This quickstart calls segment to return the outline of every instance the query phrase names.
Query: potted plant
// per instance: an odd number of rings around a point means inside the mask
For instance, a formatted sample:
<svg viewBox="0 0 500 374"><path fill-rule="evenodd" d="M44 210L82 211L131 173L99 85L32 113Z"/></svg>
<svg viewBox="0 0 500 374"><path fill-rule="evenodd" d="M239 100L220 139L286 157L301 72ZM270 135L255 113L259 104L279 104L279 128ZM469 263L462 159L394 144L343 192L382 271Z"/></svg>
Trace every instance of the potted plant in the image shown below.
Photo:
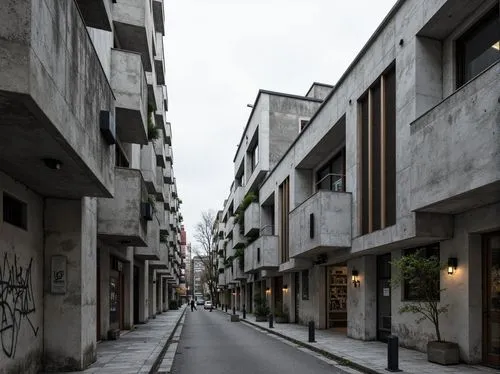
<svg viewBox="0 0 500 374"><path fill-rule="evenodd" d="M282 310L278 308L276 309L274 314L276 323L287 323L289 322L288 315L288 309L286 305L283 305L283 309Z"/></svg>
<svg viewBox="0 0 500 374"><path fill-rule="evenodd" d="M268 316L270 312L270 310L267 304L266 298L261 296L262 295L256 295L254 298L255 305L255 309L254 313L256 317L256 322L262 322L267 321Z"/></svg>
<svg viewBox="0 0 500 374"><path fill-rule="evenodd" d="M413 313L418 315L416 322L420 323L425 320L429 321L433 324L437 340L428 342L427 349L428 361L446 365L459 363L459 349L458 344L446 341L442 339L440 330L439 317L442 314L447 313L449 305L441 305L439 301L441 292L446 289L440 288L440 278L444 265L440 264L438 256L432 256L426 257L422 250L413 253L405 255L399 259L391 262L396 270L396 274L392 276L391 285L398 288L404 281L411 288L414 301L407 301L399 309L399 313Z"/></svg>

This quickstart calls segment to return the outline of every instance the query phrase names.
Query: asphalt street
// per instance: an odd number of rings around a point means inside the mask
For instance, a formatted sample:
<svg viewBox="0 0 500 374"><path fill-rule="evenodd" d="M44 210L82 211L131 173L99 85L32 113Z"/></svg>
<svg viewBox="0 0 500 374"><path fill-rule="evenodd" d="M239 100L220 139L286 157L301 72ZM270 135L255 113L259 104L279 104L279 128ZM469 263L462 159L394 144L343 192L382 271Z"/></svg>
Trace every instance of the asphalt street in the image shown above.
<svg viewBox="0 0 500 374"><path fill-rule="evenodd" d="M291 343L287 343L241 322L229 322L229 316L217 311L210 312L201 306L197 311L192 312L188 309L186 313L186 318L171 373L176 374L191 374L195 373L212 374L269 374L274 373L299 374L312 373L316 374L353 373L350 369L343 370L337 366L333 366L331 361L316 357L317 355Z"/></svg>

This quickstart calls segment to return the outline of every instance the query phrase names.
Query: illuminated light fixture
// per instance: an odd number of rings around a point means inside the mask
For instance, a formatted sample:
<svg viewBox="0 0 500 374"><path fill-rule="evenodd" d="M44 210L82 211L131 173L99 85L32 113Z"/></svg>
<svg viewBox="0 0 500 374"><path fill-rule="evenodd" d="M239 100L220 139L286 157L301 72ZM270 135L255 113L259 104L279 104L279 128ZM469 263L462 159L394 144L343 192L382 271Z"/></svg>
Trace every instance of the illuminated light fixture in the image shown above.
<svg viewBox="0 0 500 374"><path fill-rule="evenodd" d="M266 295L267 295L271 294L271 290L268 286L265 291Z"/></svg>
<svg viewBox="0 0 500 374"><path fill-rule="evenodd" d="M48 168L55 170L60 170L62 166L62 162L56 159L50 158L44 158L42 160Z"/></svg>
<svg viewBox="0 0 500 374"><path fill-rule="evenodd" d="M288 291L288 286L287 285L283 285L283 289L282 287L283 292L287 293Z"/></svg>
<svg viewBox="0 0 500 374"><path fill-rule="evenodd" d="M358 277L359 274L357 270L353 269L352 272L352 281L355 288L356 288L360 286L360 282L358 278Z"/></svg>
<svg viewBox="0 0 500 374"><path fill-rule="evenodd" d="M458 263L457 258L451 257L449 258L448 259L448 274L451 275L456 271L457 265Z"/></svg>

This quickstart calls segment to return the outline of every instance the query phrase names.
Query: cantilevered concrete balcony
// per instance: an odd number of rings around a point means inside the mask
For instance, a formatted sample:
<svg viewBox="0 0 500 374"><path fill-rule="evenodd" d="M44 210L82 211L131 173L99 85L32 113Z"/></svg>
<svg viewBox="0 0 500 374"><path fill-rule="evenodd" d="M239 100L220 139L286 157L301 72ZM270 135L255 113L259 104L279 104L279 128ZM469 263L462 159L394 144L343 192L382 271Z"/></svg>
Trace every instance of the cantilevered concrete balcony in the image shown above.
<svg viewBox="0 0 500 374"><path fill-rule="evenodd" d="M163 40L163 36L160 32L156 32L156 53L154 57L155 66L156 74L156 81L158 85L165 85L165 66L164 59Z"/></svg>
<svg viewBox="0 0 500 374"><path fill-rule="evenodd" d="M163 170L164 180L164 182L170 185L172 184L173 180L173 173L172 162L170 161L166 161L165 164L165 166Z"/></svg>
<svg viewBox="0 0 500 374"><path fill-rule="evenodd" d="M166 160L165 155L165 149L164 136L162 132L160 132L159 138L155 140L153 140L154 148L156 156L156 162L157 166L159 166L163 168L165 167Z"/></svg>
<svg viewBox="0 0 500 374"><path fill-rule="evenodd" d="M110 146L114 124L113 118L115 113L113 93L75 1L39 0L18 1L2 2L0 22L0 128L0 169L43 196L77 199L86 196L111 197L114 192L114 147ZM108 139L106 141L101 128L108 124Z"/></svg>
<svg viewBox="0 0 500 374"><path fill-rule="evenodd" d="M166 136L166 132L165 127L166 118L165 109L163 103L164 94L163 86L156 85L155 87L156 93L156 97L158 97L160 101L160 105L156 108L155 115L155 120L158 127L162 130L164 137Z"/></svg>
<svg viewBox="0 0 500 374"><path fill-rule="evenodd" d="M218 282L217 286L219 287L226 286L226 281L225 274L223 273L219 273L218 276Z"/></svg>
<svg viewBox="0 0 500 374"><path fill-rule="evenodd" d="M245 249L245 267L244 272L249 273L256 272L262 270L274 270L278 269L278 236L272 235L263 235L248 245Z"/></svg>
<svg viewBox="0 0 500 374"><path fill-rule="evenodd" d="M236 209L239 207L243 200L245 195L245 189L243 186L239 186L235 188L234 195L234 208Z"/></svg>
<svg viewBox="0 0 500 374"><path fill-rule="evenodd" d="M243 271L240 264L240 259L239 258L235 258L233 261L233 268L232 266L233 272L233 279L237 281L246 280L247 276ZM243 257L241 260L242 261L244 261Z"/></svg>
<svg viewBox="0 0 500 374"><path fill-rule="evenodd" d="M166 122L165 125L165 143L171 146L172 143L171 142L172 135L171 124L170 122Z"/></svg>
<svg viewBox="0 0 500 374"><path fill-rule="evenodd" d="M153 19L149 3L149 1L141 0L127 0L125 1L118 1L112 4L112 14L115 30L115 34L122 48L128 50L137 52L141 54L144 66L146 71L151 71L152 67L153 31Z"/></svg>
<svg viewBox="0 0 500 374"><path fill-rule="evenodd" d="M231 238L233 237L234 222L235 218L236 217L232 216L230 217L229 217L226 223L225 231L226 233L226 237Z"/></svg>
<svg viewBox="0 0 500 374"><path fill-rule="evenodd" d="M118 246L147 246L146 240L148 212L151 208L147 202L147 190L140 170L134 169L116 167L115 170L116 181L115 194L114 198L104 198L98 199L97 206L98 228L98 237L102 240Z"/></svg>
<svg viewBox="0 0 500 374"><path fill-rule="evenodd" d="M243 234L243 228L242 228L240 223L236 223L234 226L233 231L233 249L242 248L246 245L247 241Z"/></svg>
<svg viewBox="0 0 500 374"><path fill-rule="evenodd" d="M289 214L290 228L290 257L309 257L332 250L343 248L347 248L351 246L351 213L352 197L350 193L329 191L330 190L320 190L306 200Z"/></svg>
<svg viewBox="0 0 500 374"><path fill-rule="evenodd" d="M165 20L163 9L163 0L153 0L153 15L155 27L156 31L160 32L163 36L165 34L165 30L164 26Z"/></svg>
<svg viewBox="0 0 500 374"><path fill-rule="evenodd" d="M157 184L156 173L156 155L154 151L154 147L152 142L150 142L141 148L141 169L147 188L149 194L156 194L159 188Z"/></svg>
<svg viewBox="0 0 500 374"><path fill-rule="evenodd" d="M411 208L415 211L455 214L471 209L500 201L500 106L498 101L500 96L500 62L497 62L412 123L411 128Z"/></svg>
<svg viewBox="0 0 500 374"><path fill-rule="evenodd" d="M259 203L255 202L249 205L246 209L244 213L244 236L255 236L259 234L260 228L260 208Z"/></svg>
<svg viewBox="0 0 500 374"><path fill-rule="evenodd" d="M141 247L136 247L134 250L134 256L139 259L144 260L160 260L160 235L159 222L156 214L153 214L153 219L147 222L147 246Z"/></svg>
<svg viewBox="0 0 500 374"><path fill-rule="evenodd" d="M173 157L172 146L167 144L165 146L165 155L166 161L169 161L173 163Z"/></svg>
<svg viewBox="0 0 500 374"><path fill-rule="evenodd" d="M116 112L117 134L121 141L125 142L141 144L147 144L147 90L146 79L140 55L136 53L117 49L112 49L111 58L111 84L116 100Z"/></svg>
<svg viewBox="0 0 500 374"><path fill-rule="evenodd" d="M163 170L161 167L157 166L156 169L156 183L158 187L156 194L156 200L157 202L161 202L163 207L163 202L167 199L166 195L166 191L164 187L164 183Z"/></svg>
<svg viewBox="0 0 500 374"><path fill-rule="evenodd" d="M112 31L111 26L111 2L107 0L76 0L76 4L77 3L86 25L86 26L103 30Z"/></svg>
<svg viewBox="0 0 500 374"><path fill-rule="evenodd" d="M149 268L152 269L163 269L169 271L168 256L168 248L166 244L167 243L164 243L160 242L159 251L159 255L160 259L158 260L153 260L149 261ZM166 275L165 273L162 274Z"/></svg>
<svg viewBox="0 0 500 374"><path fill-rule="evenodd" d="M148 104L154 108L155 110L159 107L161 106L161 99L158 95L156 79L156 72L154 68L151 72L146 72L146 78L148 97ZM154 115L155 119L156 121L156 115L155 117Z"/></svg>

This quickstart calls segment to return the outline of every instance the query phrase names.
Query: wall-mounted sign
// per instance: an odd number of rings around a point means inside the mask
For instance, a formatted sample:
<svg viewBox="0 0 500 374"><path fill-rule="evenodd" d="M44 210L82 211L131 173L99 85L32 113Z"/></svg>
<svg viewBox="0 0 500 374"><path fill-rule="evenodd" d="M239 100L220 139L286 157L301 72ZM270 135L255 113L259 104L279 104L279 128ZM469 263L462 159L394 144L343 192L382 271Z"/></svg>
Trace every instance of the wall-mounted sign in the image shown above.
<svg viewBox="0 0 500 374"><path fill-rule="evenodd" d="M63 255L55 255L51 257L51 293L56 294L65 294L67 287L67 257Z"/></svg>
<svg viewBox="0 0 500 374"><path fill-rule="evenodd" d="M390 296L390 288L383 288L383 296L386 297Z"/></svg>

